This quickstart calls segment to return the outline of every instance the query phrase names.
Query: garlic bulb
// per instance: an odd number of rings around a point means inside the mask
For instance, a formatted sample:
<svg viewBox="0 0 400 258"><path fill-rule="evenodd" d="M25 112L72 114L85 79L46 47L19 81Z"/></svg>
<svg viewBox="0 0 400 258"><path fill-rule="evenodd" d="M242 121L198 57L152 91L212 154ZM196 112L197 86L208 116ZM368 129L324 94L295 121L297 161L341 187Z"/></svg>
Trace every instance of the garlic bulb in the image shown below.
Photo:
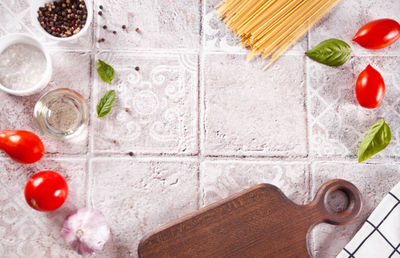
<svg viewBox="0 0 400 258"><path fill-rule="evenodd" d="M110 229L106 222L105 218L101 212L97 210L87 208L83 208L76 211L71 214L65 219L61 233L64 239L69 246L77 252L82 255L86 255L95 253L102 250L105 244L108 240L110 236Z"/></svg>

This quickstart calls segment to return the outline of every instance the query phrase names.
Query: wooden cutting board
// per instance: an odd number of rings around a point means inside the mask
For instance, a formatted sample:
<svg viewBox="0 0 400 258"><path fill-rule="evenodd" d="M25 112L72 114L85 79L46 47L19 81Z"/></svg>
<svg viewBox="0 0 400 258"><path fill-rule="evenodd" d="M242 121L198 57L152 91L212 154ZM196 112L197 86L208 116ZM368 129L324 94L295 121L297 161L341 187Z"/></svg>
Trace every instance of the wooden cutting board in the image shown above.
<svg viewBox="0 0 400 258"><path fill-rule="evenodd" d="M354 185L344 180L331 180L323 185L318 191L313 201L306 205L298 205L289 200L277 187L269 184L263 184L255 186L199 210L182 218L165 225L151 233L140 242L138 249L139 257L274 257L309 257L309 252L307 242L307 234L313 226L322 222L337 225L348 223L355 219L361 212L362 204L359 191ZM325 200L329 194L338 190L342 191L348 199L348 205L342 212L336 213L332 212Z"/></svg>

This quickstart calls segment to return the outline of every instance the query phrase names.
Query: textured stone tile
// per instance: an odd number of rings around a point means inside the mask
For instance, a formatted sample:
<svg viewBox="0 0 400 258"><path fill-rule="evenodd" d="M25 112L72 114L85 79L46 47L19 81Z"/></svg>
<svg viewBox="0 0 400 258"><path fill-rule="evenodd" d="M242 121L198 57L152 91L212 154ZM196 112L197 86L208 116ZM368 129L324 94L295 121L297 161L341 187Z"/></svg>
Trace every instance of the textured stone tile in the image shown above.
<svg viewBox="0 0 400 258"><path fill-rule="evenodd" d="M116 100L112 111L108 116L94 119L94 148L96 152L128 152L132 151L136 153L169 153L190 154L197 153L197 96L198 88L197 55L172 54L168 55L151 54L101 53L97 57L114 66L116 70L116 77L111 86L101 81L96 72L95 76L94 99L96 103L106 91L112 89L116 90ZM134 70L137 65L141 69L138 71Z"/></svg>
<svg viewBox="0 0 400 258"><path fill-rule="evenodd" d="M335 257L341 250L351 239L371 213L383 198L400 180L400 170L398 164L365 164L330 162L319 162L312 165L312 191L314 195L320 186L328 180L339 178L347 180L354 184L361 191L364 206L362 213L359 218L350 224L341 226L335 226L324 224L320 224L312 231L313 241L314 241L313 252L316 258Z"/></svg>
<svg viewBox="0 0 400 258"><path fill-rule="evenodd" d="M25 28L21 25L15 17L15 15L5 8L5 4L1 2L0 3L0 36L4 36L10 33L25 33L27 32Z"/></svg>
<svg viewBox="0 0 400 258"><path fill-rule="evenodd" d="M272 184L280 188L287 197L297 203L306 203L309 198L309 191L308 168L306 164L295 162L291 163L277 162L240 161L206 161L201 164L200 181L200 185L202 196L201 204L205 206L220 200L240 191L262 183Z"/></svg>
<svg viewBox="0 0 400 258"><path fill-rule="evenodd" d="M113 239L101 257L120 257L137 256L137 246L143 235L170 221L198 209L198 164L188 161L167 161L124 159L94 159L91 166L93 178L91 196L93 207L102 211L109 222L112 229Z"/></svg>
<svg viewBox="0 0 400 258"><path fill-rule="evenodd" d="M295 56L283 56L266 71L262 70L263 66L260 61L246 62L244 55L206 54L204 69L205 105L205 153L209 155L265 155L269 156L280 155L306 155L306 136L304 92L305 94L304 58Z"/></svg>
<svg viewBox="0 0 400 258"><path fill-rule="evenodd" d="M90 97L90 67L91 63L89 54L85 53L65 52L52 52L53 68L53 73L52 78L49 84L41 93L25 97L19 97L7 94L0 90L0 97L3 101L0 102L0 118L2 129L19 130L27 130L32 131L39 135L43 141L47 152L50 153L71 154L86 153L88 149L88 138L85 132L77 138L66 141L55 139L42 135L36 127L33 118L33 110L36 103L39 99L41 95L51 90L59 88L69 88L75 90L84 96L87 101Z"/></svg>
<svg viewBox="0 0 400 258"><path fill-rule="evenodd" d="M205 8L205 13L203 19L204 45L206 50L234 52L239 51L245 52L248 51L240 46L239 40L227 26L220 19L215 11L215 7L221 0L204 0ZM307 48L307 35L305 35L286 52L289 53L303 53Z"/></svg>
<svg viewBox="0 0 400 258"><path fill-rule="evenodd" d="M1 236L0 246L1 256L10 258L17 257L79 257L65 245L60 233L64 219L71 212L78 208L86 207L86 160L82 159L48 159L42 160L33 165L24 165L18 164L8 159L0 159L0 238ZM69 187L69 194L67 199L63 206L54 212L42 213L32 209L26 204L24 194L24 188L27 181L33 174L45 170L53 170L58 172L65 177Z"/></svg>
<svg viewBox="0 0 400 258"><path fill-rule="evenodd" d="M9 9L17 15L24 12L27 12L30 5L30 1L28 0L1 0L0 2L1 2Z"/></svg>
<svg viewBox="0 0 400 258"><path fill-rule="evenodd" d="M95 3L95 14L97 35L97 39L104 38L106 41L97 45L101 48L121 49L144 48L189 48L191 49L198 48L200 39L200 2L196 0L167 0L155 1L124 0L120 1L100 1ZM102 16L97 15L100 3L104 7ZM122 30L122 25L127 25L126 30ZM107 30L102 29L103 25L107 25ZM117 31L116 36L111 32ZM135 29L139 28L139 34Z"/></svg>
<svg viewBox="0 0 400 258"><path fill-rule="evenodd" d="M378 155L381 157L399 156L400 147L397 143L400 136L400 112L399 105L400 89L399 85L400 79L399 57L355 57L339 68L332 68L310 61L309 62L310 87L308 87L308 106L310 113L309 119L310 139L310 153L314 156L340 156L355 157L362 140L369 129L374 123L383 117L392 129L392 143L383 151ZM355 91L355 86L358 75L365 69L369 63L380 72L385 80L386 88L386 94L381 106L372 110L361 107L356 100Z"/></svg>
<svg viewBox="0 0 400 258"><path fill-rule="evenodd" d="M366 0L362 1L340 1L337 6L316 25L310 32L310 45L313 47L322 41L331 38L337 38L345 41L351 45L355 54L383 55L390 54L400 54L400 46L398 43L381 50L368 50L363 48L354 42L352 42L352 39L358 30L365 24L376 19L387 18L398 20L398 14L400 11L400 7L397 0L389 0L384 2L372 0Z"/></svg>

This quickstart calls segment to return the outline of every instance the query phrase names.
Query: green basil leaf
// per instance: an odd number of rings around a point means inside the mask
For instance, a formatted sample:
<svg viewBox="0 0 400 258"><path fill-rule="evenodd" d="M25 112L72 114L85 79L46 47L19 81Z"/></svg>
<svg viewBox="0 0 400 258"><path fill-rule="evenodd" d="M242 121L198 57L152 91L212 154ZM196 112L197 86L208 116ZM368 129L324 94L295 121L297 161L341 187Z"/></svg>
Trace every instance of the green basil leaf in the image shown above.
<svg viewBox="0 0 400 258"><path fill-rule="evenodd" d="M339 66L344 64L349 58L351 54L352 50L350 46L345 42L341 40L335 39L329 39L322 42L312 49L307 51L306 54L307 56L316 61L329 66Z"/></svg>
<svg viewBox="0 0 400 258"><path fill-rule="evenodd" d="M111 84L112 81L115 75L115 72L113 68L109 65L101 60L98 60L97 65L97 71L101 79L105 82Z"/></svg>
<svg viewBox="0 0 400 258"><path fill-rule="evenodd" d="M114 90L109 90L111 91L106 92L100 100L98 104L97 105L97 111L98 117L103 117L107 115L111 111L113 104L116 95Z"/></svg>
<svg viewBox="0 0 400 258"><path fill-rule="evenodd" d="M391 131L388 125L386 124L384 118L374 124L369 131L362 142L358 152L358 161L363 162L384 149L388 146L391 140Z"/></svg>

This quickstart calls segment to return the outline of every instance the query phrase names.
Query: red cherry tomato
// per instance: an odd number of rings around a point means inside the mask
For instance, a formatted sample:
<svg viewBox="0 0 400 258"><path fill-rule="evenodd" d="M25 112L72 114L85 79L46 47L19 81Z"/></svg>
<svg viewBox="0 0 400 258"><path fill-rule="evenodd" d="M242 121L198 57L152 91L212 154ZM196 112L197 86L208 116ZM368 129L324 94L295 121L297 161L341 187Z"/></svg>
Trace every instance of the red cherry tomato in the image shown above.
<svg viewBox="0 0 400 258"><path fill-rule="evenodd" d="M0 148L14 160L18 162L26 164L33 163L39 160L43 157L45 150L42 142L39 137L31 132L27 131L21 131L5 130L0 132Z"/></svg>
<svg viewBox="0 0 400 258"><path fill-rule="evenodd" d="M59 174L53 171L42 171L32 176L27 183L25 187L25 198L28 204L34 209L41 211L51 211L59 208L65 201L67 197L68 193L68 186L64 178Z"/></svg>
<svg viewBox="0 0 400 258"><path fill-rule="evenodd" d="M358 77L356 84L356 93L357 99L359 103L362 107L373 109L379 106L383 100L385 93L385 84L383 78L379 72L372 67L373 66L368 65L364 71L362 71Z"/></svg>
<svg viewBox="0 0 400 258"><path fill-rule="evenodd" d="M398 22L394 20L390 19L379 19L366 24L357 32L353 39L353 40L363 47L369 49L379 49L384 48L392 44L400 38L400 26Z"/></svg>

